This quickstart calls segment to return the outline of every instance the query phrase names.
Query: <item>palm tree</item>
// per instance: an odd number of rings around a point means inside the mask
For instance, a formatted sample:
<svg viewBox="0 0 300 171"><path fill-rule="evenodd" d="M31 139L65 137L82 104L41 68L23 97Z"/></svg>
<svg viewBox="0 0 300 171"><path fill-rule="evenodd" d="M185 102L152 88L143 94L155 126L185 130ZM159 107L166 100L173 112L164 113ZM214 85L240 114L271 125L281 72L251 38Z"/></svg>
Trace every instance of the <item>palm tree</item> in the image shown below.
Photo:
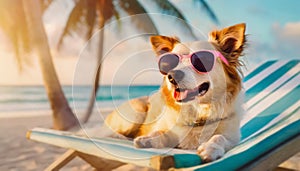
<svg viewBox="0 0 300 171"><path fill-rule="evenodd" d="M146 11L141 3L137 0L74 0L75 5L70 14L62 35L61 36L58 45L59 49L60 48L65 37L73 31L77 32L80 35L82 35L82 30L78 28L80 25L84 25L88 26L88 30L83 38L86 40L89 40L96 29L100 29L99 39L98 60L98 67L97 67L95 79L92 90L92 93L87 110L84 117L83 122L87 122L92 112L95 100L96 95L99 87L99 83L101 70L101 64L103 52L104 32L103 28L107 22L114 18L118 20L119 18L119 10L123 10L130 16L138 14L142 14L146 15L142 19L138 17L133 22L137 28L142 30L148 33L158 34L157 28L151 18ZM175 7L172 3L166 0L154 0L150 2L152 2L164 13L175 16L184 21L187 21L180 10ZM219 23L217 18L212 10L204 0L193 0L201 4L214 22ZM190 26L183 22L183 26L191 35L195 37Z"/></svg>
<svg viewBox="0 0 300 171"><path fill-rule="evenodd" d="M96 71L95 80L94 82L88 107L83 119L83 122L87 122L92 112L94 105L96 94L98 90L101 70L101 65L103 53L104 39L104 29L102 29L107 22L114 18L119 19L119 13L116 8L112 0L79 0L75 1L75 5L69 16L68 20L61 36L59 40L58 46L59 50L63 43L63 39L73 31L76 31L82 34L82 30L78 27L83 24L88 26L88 29L83 38L86 40L89 40L96 29L100 29L99 40L99 46L97 54L98 60L98 65ZM123 0L119 2L119 6L125 10L129 15L142 14L146 13L145 9L141 5L138 1L134 0ZM135 22L133 22L137 24L137 27L151 33L159 33L150 17L147 15L143 18L143 22L141 19L137 18ZM140 23L144 23L143 27L141 27Z"/></svg>
<svg viewBox="0 0 300 171"><path fill-rule="evenodd" d="M40 0L33 0L29 1L25 0L7 0L5 1L0 1L0 13L1 17L0 22L0 26L11 41L14 48L19 65L21 68L23 59L21 57L25 53L36 52L43 77L45 87L53 114L53 129L65 130L74 126L78 123L65 97L56 73L53 63L44 26L43 26L41 2Z"/></svg>

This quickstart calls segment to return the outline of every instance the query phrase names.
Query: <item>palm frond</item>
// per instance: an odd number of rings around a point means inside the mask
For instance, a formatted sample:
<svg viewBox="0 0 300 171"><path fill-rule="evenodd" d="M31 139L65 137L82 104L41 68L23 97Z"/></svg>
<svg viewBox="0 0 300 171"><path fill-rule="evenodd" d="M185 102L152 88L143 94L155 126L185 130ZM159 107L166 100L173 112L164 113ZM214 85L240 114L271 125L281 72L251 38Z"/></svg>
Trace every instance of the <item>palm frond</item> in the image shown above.
<svg viewBox="0 0 300 171"><path fill-rule="evenodd" d="M113 2L110 0L101 0L97 1L93 0L77 0L74 7L71 12L68 18L68 20L60 37L57 46L58 49L60 49L63 43L64 38L65 38L73 32L77 32L79 36L80 35L84 35L83 38L88 41L91 37L96 27L101 28L100 24L96 24L100 22L100 20L104 20L104 22L106 22L114 16L118 16L118 14L114 7ZM83 26L88 30L81 29Z"/></svg>
<svg viewBox="0 0 300 171"><path fill-rule="evenodd" d="M174 16L178 18L183 21L181 23L184 28L188 31L193 38L197 38L196 37L193 32L191 26L187 24L188 22L187 20L179 9L170 2L166 0L153 0L150 2L154 2L159 9L165 14Z"/></svg>
<svg viewBox="0 0 300 171"><path fill-rule="evenodd" d="M114 16L115 8L113 2L113 0L98 0L97 3L97 12L99 13L100 19L104 19L105 22L112 18Z"/></svg>
<svg viewBox="0 0 300 171"><path fill-rule="evenodd" d="M121 0L120 2L120 6L128 15L133 16L139 14L145 14L142 16L132 17L133 22L136 26L139 29L147 33L149 33L158 34L158 30L153 21L147 12L141 4L136 0Z"/></svg>
<svg viewBox="0 0 300 171"><path fill-rule="evenodd" d="M29 60L26 58L21 57L26 55L31 52L34 47L31 43L30 37L30 33L28 27L28 25L24 9L22 0L12 0L8 1L0 1L0 27L7 37L12 45L19 68L21 71L23 63L29 63Z"/></svg>
<svg viewBox="0 0 300 171"><path fill-rule="evenodd" d="M22 16L20 20L19 18L18 24L23 28L18 28L19 30L19 36L21 41L20 42L25 53L29 53L32 49L33 48L30 39L30 35L29 26L27 21L25 12L23 6L23 1L21 1L17 8L20 10L18 16Z"/></svg>
<svg viewBox="0 0 300 171"><path fill-rule="evenodd" d="M219 21L217 17L210 6L209 6L205 0L194 0L194 2L198 3L204 7L204 9L208 15L212 20L213 21L217 24L219 24Z"/></svg>
<svg viewBox="0 0 300 171"><path fill-rule="evenodd" d="M69 18L68 16L68 21L67 21L62 33L59 39L57 46L58 49L60 49L62 45L64 38L68 36L66 35L70 35L71 31L79 31L77 30L78 26L82 23L82 20L81 19L84 14L85 0L80 0L76 2L74 7L70 13Z"/></svg>
<svg viewBox="0 0 300 171"><path fill-rule="evenodd" d="M163 13L170 15L176 16L177 17L182 20L186 21L186 19L183 15L180 10L175 7L172 3L166 0L153 0Z"/></svg>
<svg viewBox="0 0 300 171"><path fill-rule="evenodd" d="M85 36L85 40L86 40L90 39L92 35L94 30L97 17L96 8L97 2L94 0L87 0L86 2L85 0L85 5L87 8L86 14L84 18L85 20L86 25L87 23L87 29L88 29L86 34Z"/></svg>

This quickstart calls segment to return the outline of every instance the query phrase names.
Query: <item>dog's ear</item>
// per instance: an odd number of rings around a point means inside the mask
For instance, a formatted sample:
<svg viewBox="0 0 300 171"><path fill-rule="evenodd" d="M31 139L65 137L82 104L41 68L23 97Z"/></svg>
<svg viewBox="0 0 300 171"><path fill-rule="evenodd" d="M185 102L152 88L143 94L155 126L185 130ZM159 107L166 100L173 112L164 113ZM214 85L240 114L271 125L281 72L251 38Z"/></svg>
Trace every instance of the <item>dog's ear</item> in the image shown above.
<svg viewBox="0 0 300 171"><path fill-rule="evenodd" d="M222 30L218 30L212 31L209 35L209 41L211 41L217 43L221 50L226 53L231 54L229 53L236 52L241 53L243 49L243 46L245 42L245 29L246 25L245 23L241 23L241 24L234 25L223 29Z"/></svg>
<svg viewBox="0 0 300 171"><path fill-rule="evenodd" d="M150 41L154 50L158 56L164 53L172 51L173 48L176 43L179 43L179 39L176 37L159 36L161 35L157 36L152 36L150 37Z"/></svg>

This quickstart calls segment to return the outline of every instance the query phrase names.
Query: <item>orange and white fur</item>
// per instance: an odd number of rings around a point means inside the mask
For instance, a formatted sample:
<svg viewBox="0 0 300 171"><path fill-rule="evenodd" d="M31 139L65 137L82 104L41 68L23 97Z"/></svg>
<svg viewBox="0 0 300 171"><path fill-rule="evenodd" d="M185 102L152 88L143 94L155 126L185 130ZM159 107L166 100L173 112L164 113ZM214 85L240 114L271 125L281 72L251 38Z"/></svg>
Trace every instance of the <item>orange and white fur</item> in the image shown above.
<svg viewBox="0 0 300 171"><path fill-rule="evenodd" d="M110 136L126 137L134 139L134 145L138 148L154 148L175 147L185 149L195 149L204 161L213 161L223 156L225 152L229 150L239 143L240 137L240 120L243 113L242 105L241 80L239 69L241 65L239 58L242 54L245 42L245 24L239 24L220 30L214 30L209 35L209 40L205 42L198 42L182 43L176 38L161 36L152 36L150 40L157 56L167 52L171 52L183 55L189 54L197 50L206 49L216 50L222 53L227 60L229 64L227 65L218 58L212 70L208 73L200 74L182 63L172 70L181 70L184 75L180 80L176 80L180 88L189 89L194 89L198 87L204 89L200 93L186 102L177 102L174 98L175 85L171 84L173 78L168 75L175 76L170 73L164 76L162 84L158 92L149 97L143 97L131 100L125 103L120 106L106 118L105 123L113 132L118 133L109 135Z"/></svg>

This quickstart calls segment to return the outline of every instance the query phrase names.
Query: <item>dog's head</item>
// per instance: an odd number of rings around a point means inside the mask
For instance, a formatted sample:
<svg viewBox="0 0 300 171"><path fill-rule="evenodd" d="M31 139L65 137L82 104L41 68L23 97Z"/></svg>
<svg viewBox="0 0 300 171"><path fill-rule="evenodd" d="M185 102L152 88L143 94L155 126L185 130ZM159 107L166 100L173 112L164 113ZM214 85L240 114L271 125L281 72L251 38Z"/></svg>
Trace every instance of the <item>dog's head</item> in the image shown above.
<svg viewBox="0 0 300 171"><path fill-rule="evenodd" d="M209 40L205 42L202 41L186 43L181 43L178 38L162 36L152 36L150 39L154 50L158 56L159 66L160 70L164 76L164 82L162 86L162 92L170 103L173 102L177 105L189 104L187 102L197 102L208 103L212 100L217 99L226 92L227 100L234 99L240 90L241 88L241 78L238 71L241 64L239 57L242 53L245 42L245 24L238 24L233 26L219 30L212 31L209 35Z"/></svg>

